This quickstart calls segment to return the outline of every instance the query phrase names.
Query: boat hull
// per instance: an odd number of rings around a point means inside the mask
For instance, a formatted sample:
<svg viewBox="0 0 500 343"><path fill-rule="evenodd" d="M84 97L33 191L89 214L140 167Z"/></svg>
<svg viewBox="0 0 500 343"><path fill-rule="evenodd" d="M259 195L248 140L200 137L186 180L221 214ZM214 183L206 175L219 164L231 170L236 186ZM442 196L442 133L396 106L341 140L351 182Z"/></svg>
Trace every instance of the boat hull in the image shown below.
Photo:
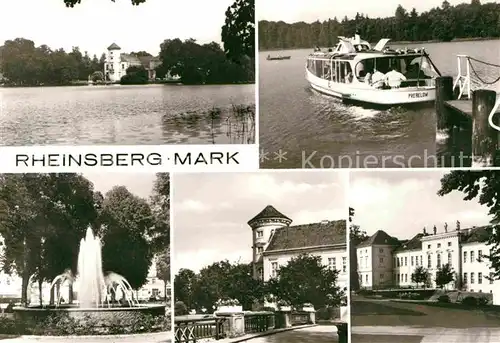
<svg viewBox="0 0 500 343"><path fill-rule="evenodd" d="M409 87L394 89L379 89L373 88L363 83L354 82L345 84L333 82L317 77L306 69L306 78L312 88L321 93L339 98L345 101L359 102L363 103L379 105L390 106L431 102L435 100L436 94L435 87Z"/></svg>

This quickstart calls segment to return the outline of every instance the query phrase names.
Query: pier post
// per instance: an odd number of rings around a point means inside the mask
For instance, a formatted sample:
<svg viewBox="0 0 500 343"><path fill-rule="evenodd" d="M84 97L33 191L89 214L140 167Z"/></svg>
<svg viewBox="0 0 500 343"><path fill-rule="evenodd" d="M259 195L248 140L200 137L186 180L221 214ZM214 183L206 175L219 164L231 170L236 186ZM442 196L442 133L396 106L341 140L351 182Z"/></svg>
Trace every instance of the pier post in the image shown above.
<svg viewBox="0 0 500 343"><path fill-rule="evenodd" d="M491 111L494 108L496 100L496 91L481 89L473 92L472 99L472 115L473 119L472 142L472 146L473 162L485 166L492 166L496 151L498 142L498 132L488 124L488 118Z"/></svg>
<svg viewBox="0 0 500 343"><path fill-rule="evenodd" d="M436 92L435 107L437 118L437 129L441 130L452 126L452 122L450 116L450 110L446 107L445 102L453 99L453 77L449 76L443 76L436 78Z"/></svg>

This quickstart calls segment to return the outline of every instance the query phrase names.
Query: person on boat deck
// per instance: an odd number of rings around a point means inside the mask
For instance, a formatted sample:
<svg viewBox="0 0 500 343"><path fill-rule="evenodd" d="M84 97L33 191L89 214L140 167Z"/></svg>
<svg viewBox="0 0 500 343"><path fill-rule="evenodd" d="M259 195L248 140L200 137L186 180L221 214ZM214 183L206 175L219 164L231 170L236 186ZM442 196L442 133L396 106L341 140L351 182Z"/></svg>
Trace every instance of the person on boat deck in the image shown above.
<svg viewBox="0 0 500 343"><path fill-rule="evenodd" d="M385 75L379 71L375 69L373 74L371 77L372 84L371 85L375 88L379 89L384 87L385 83Z"/></svg>
<svg viewBox="0 0 500 343"><path fill-rule="evenodd" d="M398 88L401 86L401 82L407 80L407 78L401 73L397 70L396 66L393 66L391 71L385 74L385 80L388 86L392 88Z"/></svg>

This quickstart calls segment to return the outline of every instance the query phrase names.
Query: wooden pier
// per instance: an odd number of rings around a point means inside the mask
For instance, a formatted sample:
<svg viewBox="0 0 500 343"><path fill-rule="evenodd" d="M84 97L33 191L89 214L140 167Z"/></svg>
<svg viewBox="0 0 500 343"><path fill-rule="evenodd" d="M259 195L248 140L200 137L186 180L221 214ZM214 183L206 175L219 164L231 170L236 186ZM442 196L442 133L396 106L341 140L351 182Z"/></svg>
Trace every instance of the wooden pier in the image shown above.
<svg viewBox="0 0 500 343"><path fill-rule="evenodd" d="M471 99L455 99L453 84L453 78L450 76L443 76L436 79L436 100L435 104L437 119L437 130L448 130L450 137L456 129L470 132L470 138L472 146L472 154L473 162L482 166L500 166L498 150L498 145L500 141L499 136L500 132L489 125L489 115L495 106L497 99L497 93L491 90L479 89L472 92ZM497 126L500 121L500 116L493 117L493 123ZM500 109L495 112L500 114Z"/></svg>

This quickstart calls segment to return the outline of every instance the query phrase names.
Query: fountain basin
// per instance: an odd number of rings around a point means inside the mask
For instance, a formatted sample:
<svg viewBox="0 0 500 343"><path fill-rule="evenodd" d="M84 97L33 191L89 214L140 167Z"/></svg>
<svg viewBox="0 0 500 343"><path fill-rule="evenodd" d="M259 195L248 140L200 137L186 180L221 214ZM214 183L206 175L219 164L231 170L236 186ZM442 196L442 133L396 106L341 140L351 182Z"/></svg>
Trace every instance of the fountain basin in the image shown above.
<svg viewBox="0 0 500 343"><path fill-rule="evenodd" d="M150 315L155 317L165 315L165 305L159 304L153 305L137 305L133 307L87 308L82 308L75 306L60 306L56 308L40 307L13 307L14 318L19 322L25 323L29 326L38 324L46 320L50 317L65 317L77 320L81 325L91 324L95 327L100 327L105 328L111 323L116 323L118 320L122 326L130 326L145 315Z"/></svg>

